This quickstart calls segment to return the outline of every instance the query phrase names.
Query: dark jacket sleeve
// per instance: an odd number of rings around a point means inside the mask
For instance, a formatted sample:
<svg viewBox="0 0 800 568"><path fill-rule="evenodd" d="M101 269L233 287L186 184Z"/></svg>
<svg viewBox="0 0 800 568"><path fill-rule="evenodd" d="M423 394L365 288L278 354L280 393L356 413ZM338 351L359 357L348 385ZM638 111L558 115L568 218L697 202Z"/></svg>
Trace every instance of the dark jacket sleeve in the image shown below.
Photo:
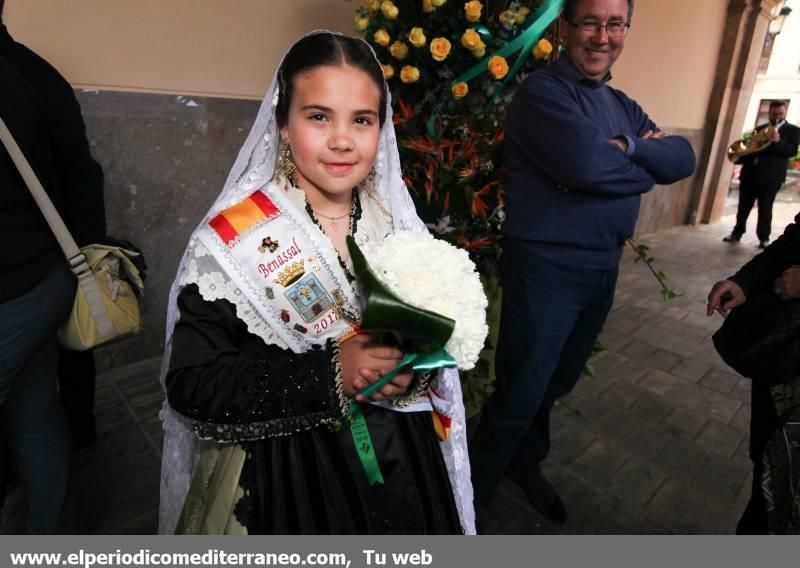
<svg viewBox="0 0 800 568"><path fill-rule="evenodd" d="M189 285L181 292L178 299L180 318L173 333L170 366L166 381L168 401L175 410L196 421L195 429L201 437L225 441L241 441L288 434L338 420L347 413L347 402L342 393L337 349L332 343L328 348L299 354L266 344L259 338L249 333L244 323L236 317L233 305L223 299L210 302L203 299L195 285Z"/></svg>
<svg viewBox="0 0 800 568"><path fill-rule="evenodd" d="M65 211L64 220L79 246L101 241L106 233L102 168L92 157L81 110L70 85L49 63L24 46L17 43L9 55L18 71L32 87L39 99L45 117L54 167L60 188L64 195Z"/></svg>
<svg viewBox="0 0 800 568"><path fill-rule="evenodd" d="M746 264L733 276L729 278L740 286L748 298L762 290L771 286L773 281L780 276L787 269L796 264L800 264L800 214L795 217L794 223L788 226L782 235L762 252Z"/></svg>
<svg viewBox="0 0 800 568"><path fill-rule="evenodd" d="M775 142L764 150L765 153L772 154L789 159L797 155L800 144L800 128L793 125L788 125L780 131L781 136L780 140Z"/></svg>

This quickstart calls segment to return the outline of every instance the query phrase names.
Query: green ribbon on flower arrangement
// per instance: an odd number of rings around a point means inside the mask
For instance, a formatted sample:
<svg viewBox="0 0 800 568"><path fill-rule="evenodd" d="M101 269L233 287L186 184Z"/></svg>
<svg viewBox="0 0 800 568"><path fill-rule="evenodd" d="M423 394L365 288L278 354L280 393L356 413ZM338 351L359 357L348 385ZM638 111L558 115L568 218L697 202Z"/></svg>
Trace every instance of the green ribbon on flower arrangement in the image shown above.
<svg viewBox="0 0 800 568"><path fill-rule="evenodd" d="M550 25L558 16L564 0L545 0L538 10L528 18L530 25L519 35L496 52L487 56L478 63L452 81L451 86L459 82L468 82L488 70L488 63L491 57L499 55L507 58L516 52L521 51L514 64L501 82L499 87L491 97L487 106L490 105L496 95L519 70L524 63L536 43Z"/></svg>
<svg viewBox="0 0 800 568"><path fill-rule="evenodd" d="M357 393L369 397L394 379L402 370L409 368L414 371L429 371L440 368L456 366L456 360L441 347L446 344L453 332L455 321L434 312L418 308L403 301L384 286L370 269L363 254L352 237L348 235L347 242L358 284L366 300L366 305L363 311L361 329L390 330L413 342L416 350L406 354L397 366L378 380ZM358 403L352 401L350 405L350 427L356 449L370 485L384 482L364 416Z"/></svg>

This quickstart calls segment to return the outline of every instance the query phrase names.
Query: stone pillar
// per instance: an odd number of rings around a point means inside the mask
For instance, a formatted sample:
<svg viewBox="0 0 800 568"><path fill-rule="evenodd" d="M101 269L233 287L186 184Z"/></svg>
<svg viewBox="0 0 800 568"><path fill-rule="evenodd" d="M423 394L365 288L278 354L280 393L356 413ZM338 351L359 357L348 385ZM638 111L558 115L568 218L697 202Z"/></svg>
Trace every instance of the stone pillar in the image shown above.
<svg viewBox="0 0 800 568"><path fill-rule="evenodd" d="M698 160L698 174L693 194L690 221L708 223L718 220L722 214L734 166L726 158L726 151L729 144L741 136L745 115L753 89L763 44L771 18L771 14L781 0L730 0L714 86L711 94L705 127L704 148Z"/></svg>

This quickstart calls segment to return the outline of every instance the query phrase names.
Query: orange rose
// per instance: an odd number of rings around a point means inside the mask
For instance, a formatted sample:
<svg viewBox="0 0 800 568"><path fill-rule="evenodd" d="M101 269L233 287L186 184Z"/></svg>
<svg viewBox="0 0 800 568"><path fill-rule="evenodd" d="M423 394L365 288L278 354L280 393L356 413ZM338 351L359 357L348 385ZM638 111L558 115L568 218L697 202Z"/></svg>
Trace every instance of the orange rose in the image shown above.
<svg viewBox="0 0 800 568"><path fill-rule="evenodd" d="M530 11L527 7L520 7L516 13L515 19L517 24L522 24L529 15Z"/></svg>
<svg viewBox="0 0 800 568"><path fill-rule="evenodd" d="M369 24L369 18L360 16L359 14L354 17L354 23L356 31L361 32L365 31Z"/></svg>
<svg viewBox="0 0 800 568"><path fill-rule="evenodd" d="M546 39L541 39L532 50L533 57L539 60L547 59L553 51L553 47L551 43Z"/></svg>
<svg viewBox="0 0 800 568"><path fill-rule="evenodd" d="M442 37L437 37L431 41L430 49L433 59L439 62L444 61L448 56L451 50L451 45L450 41Z"/></svg>
<svg viewBox="0 0 800 568"><path fill-rule="evenodd" d="M381 4L381 0L366 0L364 6L370 11L375 12L379 10Z"/></svg>
<svg viewBox="0 0 800 568"><path fill-rule="evenodd" d="M504 10L506 11L501 12L498 18L501 24L505 27L510 28L514 26L516 22L516 17L514 13L509 10Z"/></svg>
<svg viewBox="0 0 800 568"><path fill-rule="evenodd" d="M468 84L464 81L453 84L451 88L451 93L453 97L457 100L462 98L466 96L469 91Z"/></svg>
<svg viewBox="0 0 800 568"><path fill-rule="evenodd" d="M496 79L502 79L508 73L509 69L508 63L505 58L501 56L496 55L492 56L488 62L488 70L491 75Z"/></svg>
<svg viewBox="0 0 800 568"><path fill-rule="evenodd" d="M384 47L388 45L390 41L390 37L388 33L385 29L378 29L373 35L373 41L377 44Z"/></svg>
<svg viewBox="0 0 800 568"><path fill-rule="evenodd" d="M400 41L396 41L392 43L389 49L391 55L397 59L402 60L406 58L409 50L407 44Z"/></svg>
<svg viewBox="0 0 800 568"><path fill-rule="evenodd" d="M433 5L432 0L422 0L422 8L424 13L430 13L434 10L434 6Z"/></svg>
<svg viewBox="0 0 800 568"><path fill-rule="evenodd" d="M400 72L400 77L401 81L408 84L418 81L420 76L420 72L418 68L409 65L405 65Z"/></svg>
<svg viewBox="0 0 800 568"><path fill-rule="evenodd" d="M387 19L392 20L396 18L399 12L399 10L394 4L391 0L384 0L381 5L381 11Z"/></svg>
<svg viewBox="0 0 800 568"><path fill-rule="evenodd" d="M413 27L410 31L408 35L408 39L412 46L419 48L425 45L427 41L427 39L421 27Z"/></svg>
<svg viewBox="0 0 800 568"><path fill-rule="evenodd" d="M482 40L479 34L473 29L467 29L462 35L460 41L462 46L467 49L471 50L479 48L483 44Z"/></svg>
<svg viewBox="0 0 800 568"><path fill-rule="evenodd" d="M381 67L383 71L384 79L388 81L390 79L394 76L395 72L394 67L390 64L381 64Z"/></svg>
<svg viewBox="0 0 800 568"><path fill-rule="evenodd" d="M464 5L465 15L466 19L471 22L476 22L480 20L482 8L482 3L477 0L471 0Z"/></svg>

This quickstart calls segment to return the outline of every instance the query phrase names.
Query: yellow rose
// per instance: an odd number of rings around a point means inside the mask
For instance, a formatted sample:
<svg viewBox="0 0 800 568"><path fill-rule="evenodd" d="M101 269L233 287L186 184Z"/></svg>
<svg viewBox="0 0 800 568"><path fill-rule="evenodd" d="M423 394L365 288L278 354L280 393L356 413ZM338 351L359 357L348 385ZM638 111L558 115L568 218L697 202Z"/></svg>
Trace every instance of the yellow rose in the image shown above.
<svg viewBox="0 0 800 568"><path fill-rule="evenodd" d="M515 25L516 21L516 17L514 13L509 10L504 10L506 11L501 12L498 18L501 24L506 27L511 27Z"/></svg>
<svg viewBox="0 0 800 568"><path fill-rule="evenodd" d="M463 98L468 94L469 90L467 83L462 81L457 83L453 84L451 88L451 93L453 97L457 100Z"/></svg>
<svg viewBox="0 0 800 568"><path fill-rule="evenodd" d="M434 7L441 7L446 1L447 0L431 0Z"/></svg>
<svg viewBox="0 0 800 568"><path fill-rule="evenodd" d="M471 22L476 22L480 20L482 8L482 3L477 0L471 0L464 5L465 15L466 19Z"/></svg>
<svg viewBox="0 0 800 568"><path fill-rule="evenodd" d="M390 37L388 33L385 29L378 29L373 35L373 41L377 44L384 47L388 45L390 41Z"/></svg>
<svg viewBox="0 0 800 568"><path fill-rule="evenodd" d="M354 19L354 23L356 31L361 32L365 31L369 24L369 18L363 17L357 14Z"/></svg>
<svg viewBox="0 0 800 568"><path fill-rule="evenodd" d="M390 79L394 76L395 72L394 67L390 64L381 64L381 67L383 71L384 79L388 81Z"/></svg>
<svg viewBox="0 0 800 568"><path fill-rule="evenodd" d="M430 49L433 59L439 62L444 61L451 51L451 42L445 38L441 37L437 37L431 41Z"/></svg>
<svg viewBox="0 0 800 568"><path fill-rule="evenodd" d="M408 39L412 46L419 48L426 44L427 40L421 27L413 27L410 31L408 35Z"/></svg>
<svg viewBox="0 0 800 568"><path fill-rule="evenodd" d="M485 56L486 48L485 44L482 43L480 46L472 50L471 49L471 53L474 57L478 58L481 58Z"/></svg>
<svg viewBox="0 0 800 568"><path fill-rule="evenodd" d="M516 13L515 19L517 24L523 23L531 11L526 7L520 7Z"/></svg>
<svg viewBox="0 0 800 568"><path fill-rule="evenodd" d="M366 0L364 6L370 11L375 12L379 10L381 5L381 0Z"/></svg>
<svg viewBox="0 0 800 568"><path fill-rule="evenodd" d="M420 72L418 68L409 65L405 65L400 72L400 78L402 82L407 83L413 83L419 80Z"/></svg>
<svg viewBox="0 0 800 568"><path fill-rule="evenodd" d="M387 19L392 20L398 16L399 10L394 4L391 0L384 0L381 5L380 9L383 14Z"/></svg>
<svg viewBox="0 0 800 568"><path fill-rule="evenodd" d="M479 48L483 43L479 34L473 29L468 29L462 34L460 42L462 46L467 49L471 50Z"/></svg>
<svg viewBox="0 0 800 568"><path fill-rule="evenodd" d="M508 73L509 69L508 63L505 58L501 56L495 55L488 60L488 69L490 74L496 79L501 79Z"/></svg>
<svg viewBox="0 0 800 568"><path fill-rule="evenodd" d="M541 39L532 50L532 53L535 59L540 60L547 59L553 51L553 47L551 43L546 39Z"/></svg>
<svg viewBox="0 0 800 568"><path fill-rule="evenodd" d="M409 50L407 44L400 41L396 41L392 43L389 49L392 56L399 60L402 60L406 58Z"/></svg>
<svg viewBox="0 0 800 568"><path fill-rule="evenodd" d="M434 9L434 7L432 3L432 0L422 0L422 8L424 13L431 13Z"/></svg>

